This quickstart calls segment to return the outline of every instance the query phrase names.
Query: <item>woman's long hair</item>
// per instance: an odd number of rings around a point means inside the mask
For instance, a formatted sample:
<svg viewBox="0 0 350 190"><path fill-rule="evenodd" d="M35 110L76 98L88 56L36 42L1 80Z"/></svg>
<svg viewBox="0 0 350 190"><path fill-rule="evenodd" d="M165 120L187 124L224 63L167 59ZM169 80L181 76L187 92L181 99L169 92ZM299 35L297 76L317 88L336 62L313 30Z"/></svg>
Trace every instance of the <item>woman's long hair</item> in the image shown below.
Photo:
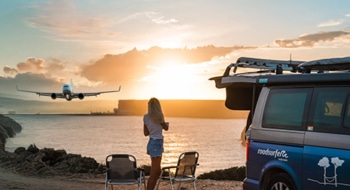
<svg viewBox="0 0 350 190"><path fill-rule="evenodd" d="M151 98L148 102L148 114L151 119L155 122L158 123L163 123L164 121L164 117L159 100L156 98Z"/></svg>

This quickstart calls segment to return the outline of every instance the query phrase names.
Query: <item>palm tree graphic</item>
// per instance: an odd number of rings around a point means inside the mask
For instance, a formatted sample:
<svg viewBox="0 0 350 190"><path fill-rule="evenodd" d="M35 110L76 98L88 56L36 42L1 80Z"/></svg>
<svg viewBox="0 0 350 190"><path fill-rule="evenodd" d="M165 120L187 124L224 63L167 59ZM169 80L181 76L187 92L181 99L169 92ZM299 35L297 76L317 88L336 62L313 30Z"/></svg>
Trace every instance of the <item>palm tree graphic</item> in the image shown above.
<svg viewBox="0 0 350 190"><path fill-rule="evenodd" d="M335 158L331 158L331 161L334 166L334 175L335 185L337 188L337 172L336 174L337 167L342 166L342 165L344 162L344 160L340 160L338 157L333 157Z"/></svg>
<svg viewBox="0 0 350 190"><path fill-rule="evenodd" d="M327 169L330 165L329 160L327 157L323 157L323 158L319 160L318 164L319 166L324 168L324 185L328 185L326 184L334 182L334 184L337 188L337 171L336 173L337 167L343 166L342 165L344 162L344 160L341 160L337 157L335 157L331 158L331 162L334 166L334 176L332 177L327 177Z"/></svg>
<svg viewBox="0 0 350 190"><path fill-rule="evenodd" d="M328 184L327 183L327 174L326 176L327 171L326 169L330 166L329 161L329 160L327 157L323 157L318 163L318 164L320 167L324 167L324 185Z"/></svg>

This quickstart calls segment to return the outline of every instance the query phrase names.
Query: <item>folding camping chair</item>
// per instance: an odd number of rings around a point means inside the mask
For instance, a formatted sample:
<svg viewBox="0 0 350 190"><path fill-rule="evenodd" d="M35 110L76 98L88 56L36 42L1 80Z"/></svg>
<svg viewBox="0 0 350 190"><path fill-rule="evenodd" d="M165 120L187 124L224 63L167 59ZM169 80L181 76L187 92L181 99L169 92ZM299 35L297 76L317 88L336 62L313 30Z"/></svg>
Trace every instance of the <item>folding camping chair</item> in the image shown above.
<svg viewBox="0 0 350 190"><path fill-rule="evenodd" d="M198 160L199 156L198 152L193 151L191 152L185 152L180 155L178 161L177 166L171 166L162 168L162 172L161 173L158 181L157 188L158 189L160 182L165 181L169 181L171 186L171 189L174 190L174 184L175 182L179 182L178 190L179 188L180 190L181 182L193 182L193 186L194 190L196 190L196 186L195 181L196 179L195 174L196 168L198 164ZM168 173L168 176L163 176L164 172ZM174 170L175 168L175 172L173 174L171 170Z"/></svg>
<svg viewBox="0 0 350 190"><path fill-rule="evenodd" d="M106 157L106 167L107 171L106 173L105 190L107 190L108 185L111 185L113 190L113 185L130 184L138 184L138 189L141 190L142 188L142 181L144 184L145 190L146 188L145 175L143 169L137 169L136 159L133 155L127 154L111 154Z"/></svg>

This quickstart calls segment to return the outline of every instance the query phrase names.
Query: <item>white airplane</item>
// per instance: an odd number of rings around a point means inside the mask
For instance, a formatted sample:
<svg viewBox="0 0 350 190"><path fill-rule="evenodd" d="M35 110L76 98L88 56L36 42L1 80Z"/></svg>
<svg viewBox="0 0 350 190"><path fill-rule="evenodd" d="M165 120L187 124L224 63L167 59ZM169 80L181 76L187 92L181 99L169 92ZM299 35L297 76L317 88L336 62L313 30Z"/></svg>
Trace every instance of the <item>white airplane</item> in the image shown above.
<svg viewBox="0 0 350 190"><path fill-rule="evenodd" d="M99 95L103 93L107 93L118 92L121 90L121 86L120 85L118 90L103 91L97 92L78 93L74 93L72 89L72 81L71 79L70 84L64 84L62 88L62 93L42 92L32 91L19 89L16 85L17 91L19 91L33 93L35 93L40 96L49 96L53 99L59 98L63 98L67 100L68 101L70 101L75 98L79 98L80 100L84 99L85 96L95 96Z"/></svg>

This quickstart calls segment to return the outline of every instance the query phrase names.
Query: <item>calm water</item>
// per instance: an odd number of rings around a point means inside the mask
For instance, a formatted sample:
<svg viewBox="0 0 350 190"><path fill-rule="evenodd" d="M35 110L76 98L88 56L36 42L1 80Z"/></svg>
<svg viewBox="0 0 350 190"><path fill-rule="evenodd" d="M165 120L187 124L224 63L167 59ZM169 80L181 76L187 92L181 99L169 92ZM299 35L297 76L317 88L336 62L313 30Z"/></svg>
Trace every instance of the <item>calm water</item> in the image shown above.
<svg viewBox="0 0 350 190"><path fill-rule="evenodd" d="M82 156L93 157L100 163L104 163L106 155L114 153L127 153L135 155L137 159L138 165L150 165L150 159L146 152L146 146L148 138L143 135L143 124L141 116L85 116L63 115L13 115L9 116L21 124L23 128L22 132L17 134L16 137L8 139L6 146L7 151L12 151L16 148L22 146L27 147L31 144L35 144L38 148L45 148L64 149L69 153L81 154ZM199 152L199 166L197 171L197 175L202 173L220 169L224 169L235 166L241 166L245 164L245 147L240 144L240 133L245 123L245 119L201 119L168 117L166 118L170 123L169 131L163 133L165 137L165 151L163 155L162 166L174 165L182 152L195 150Z"/></svg>

